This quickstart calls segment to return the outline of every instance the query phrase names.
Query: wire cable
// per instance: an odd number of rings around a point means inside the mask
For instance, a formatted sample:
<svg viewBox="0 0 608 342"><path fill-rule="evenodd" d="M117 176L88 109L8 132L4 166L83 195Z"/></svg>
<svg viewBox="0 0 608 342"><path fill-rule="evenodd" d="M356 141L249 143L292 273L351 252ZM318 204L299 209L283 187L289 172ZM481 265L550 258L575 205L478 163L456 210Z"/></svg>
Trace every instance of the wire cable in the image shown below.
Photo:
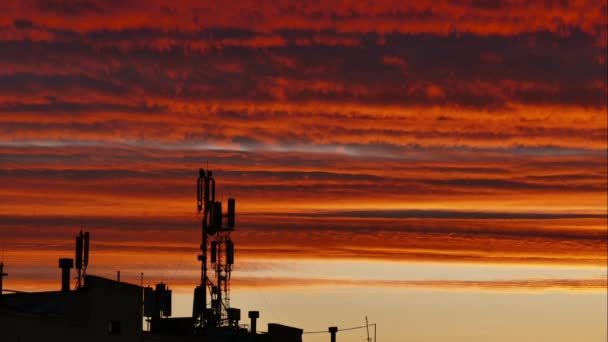
<svg viewBox="0 0 608 342"><path fill-rule="evenodd" d="M375 325L375 323L371 323L367 325L347 328L338 328L338 332L342 331L346 331L360 329L367 328L365 327ZM328 329L323 331L317 331L303 332L303 334L314 334L325 333L329 333Z"/></svg>

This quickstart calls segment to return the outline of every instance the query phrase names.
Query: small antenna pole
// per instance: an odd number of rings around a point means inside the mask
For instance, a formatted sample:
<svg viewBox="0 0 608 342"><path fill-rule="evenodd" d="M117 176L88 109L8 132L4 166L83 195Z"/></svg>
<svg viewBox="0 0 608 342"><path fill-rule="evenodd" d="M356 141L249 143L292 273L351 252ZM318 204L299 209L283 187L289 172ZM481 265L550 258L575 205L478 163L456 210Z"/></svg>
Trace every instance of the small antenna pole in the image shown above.
<svg viewBox="0 0 608 342"><path fill-rule="evenodd" d="M366 323L367 338L367 342L371 342L370 336L369 333L369 327L368 318L367 316L365 317Z"/></svg>
<svg viewBox="0 0 608 342"><path fill-rule="evenodd" d="M76 236L75 250L76 254L75 259L75 266L77 270L77 275L76 290L83 286L83 281L85 276L88 265L89 258L90 236L89 232L83 232L81 228L79 235Z"/></svg>
<svg viewBox="0 0 608 342"><path fill-rule="evenodd" d="M4 266L3 262L0 262L0 296L2 296L3 286L3 278L6 276L8 276L8 274L4 272Z"/></svg>
<svg viewBox="0 0 608 342"><path fill-rule="evenodd" d="M75 244L76 248L75 249L76 254L75 255L75 264L77 271L77 276L76 289L80 288L81 284L82 276L83 254L83 233L82 229L81 229L80 232L76 237ZM82 228L82 223L81 222L81 227Z"/></svg>

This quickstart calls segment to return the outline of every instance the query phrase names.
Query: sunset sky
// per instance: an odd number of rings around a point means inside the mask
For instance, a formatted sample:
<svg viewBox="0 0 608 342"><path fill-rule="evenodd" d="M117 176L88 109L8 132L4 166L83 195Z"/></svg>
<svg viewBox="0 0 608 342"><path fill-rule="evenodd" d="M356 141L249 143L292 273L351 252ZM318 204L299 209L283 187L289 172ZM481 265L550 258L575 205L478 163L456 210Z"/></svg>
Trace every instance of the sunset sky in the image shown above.
<svg viewBox="0 0 608 342"><path fill-rule="evenodd" d="M213 169L220 199L237 199L236 266L233 274L232 305L244 311L259 309L262 331L268 321L289 324L311 331L363 325L366 317L378 325L378 339L383 342L420 341L607 341L607 138L607 1L316 1L0 0L0 249L9 277L4 279L5 289L54 290L60 287L57 258L73 256L74 236L83 228L93 236L89 273L113 278L119 269L123 280L139 284L140 271L149 285L164 280L174 289L176 315L191 315L192 290L199 278L200 217L196 213L195 188L199 167ZM364 331L338 332L338 341L364 341ZM303 342L330 341L327 334L306 334Z"/></svg>

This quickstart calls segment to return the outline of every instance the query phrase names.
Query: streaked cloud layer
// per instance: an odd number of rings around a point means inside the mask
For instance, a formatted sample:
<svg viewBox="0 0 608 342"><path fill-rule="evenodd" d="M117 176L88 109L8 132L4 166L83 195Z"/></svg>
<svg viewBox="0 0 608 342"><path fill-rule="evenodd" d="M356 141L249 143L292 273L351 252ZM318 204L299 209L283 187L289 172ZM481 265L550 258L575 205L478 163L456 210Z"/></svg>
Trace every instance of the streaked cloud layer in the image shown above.
<svg viewBox="0 0 608 342"><path fill-rule="evenodd" d="M243 261L316 259L515 265L577 266L606 269L607 120L606 3L602 1L552 2L419 1L411 4L385 1L341 3L223 1L221 6L193 1L40 1L6 1L0 4L0 159L2 240L12 261L32 270L35 258L27 256L34 247L39 258L55 258L55 254L70 249L71 237L82 224L96 233L96 247L104 268L135 252L154 260L177 263L183 255L195 255L197 228L193 199L196 170L208 164L215 172L222 195L238 198L238 252ZM605 281L565 278L545 282L534 280L477 284L474 280L456 280L448 286L500 288L606 287ZM287 277L283 284L333 284L344 280L321 278L304 281ZM423 280L411 280L403 286L444 286ZM369 286L402 286L369 280Z"/></svg>

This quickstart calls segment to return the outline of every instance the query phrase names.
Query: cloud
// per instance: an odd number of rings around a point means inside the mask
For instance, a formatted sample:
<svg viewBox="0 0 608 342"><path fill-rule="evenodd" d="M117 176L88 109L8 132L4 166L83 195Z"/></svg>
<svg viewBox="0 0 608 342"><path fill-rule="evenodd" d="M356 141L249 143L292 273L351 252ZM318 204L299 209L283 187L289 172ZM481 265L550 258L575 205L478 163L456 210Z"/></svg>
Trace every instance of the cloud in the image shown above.
<svg viewBox="0 0 608 342"><path fill-rule="evenodd" d="M605 147L606 121L603 110L589 108L520 106L515 108L491 111L470 109L426 107L401 108L383 105L373 106L312 103L308 104L242 103L228 101L204 102L179 101L167 99L139 99L131 101L121 97L112 99L95 91L91 93L91 101L84 102L68 92L64 94L45 93L44 98L28 96L27 101L13 101L6 99L4 105L0 105L0 112L6 113L0 120L0 130L4 132L4 140L56 140L61 137L77 140L116 142L134 141L149 136L148 143L171 143L175 144L202 143L234 146L234 138L256 140L260 145L285 150L318 146L344 146L359 150L368 145L371 149L377 147L381 155L398 153L405 146L442 147L455 144L467 148L506 148L518 146L522 152L528 147L588 148L599 149ZM106 126L112 134L94 129L94 125ZM437 117L447 116L453 119L437 124ZM82 87L81 92L86 93L88 88ZM22 90L26 94L27 85Z"/></svg>
<svg viewBox="0 0 608 342"><path fill-rule="evenodd" d="M275 289L273 290L312 288L319 287L346 288L350 287L367 288L391 288L459 291L484 291L517 293L528 292L566 291L583 292L605 292L607 287L606 279L601 278L577 279L529 279L474 281L464 280L361 280L277 277L249 277L235 276L231 284L232 288L243 289L251 288L260 289ZM44 288L57 288L57 282L50 279L41 279L33 275L23 274L21 279L11 279L10 285L11 289L16 288L35 291ZM190 293L192 286L196 283L194 275L190 278L174 274L169 284L174 291ZM135 277L132 281L136 281Z"/></svg>
<svg viewBox="0 0 608 342"><path fill-rule="evenodd" d="M2 239L31 266L35 261L22 251L40 250L38 257L48 258L67 246L58 236L70 236L83 219L95 232L102 261L108 264L129 253L141 253L156 261L165 256L175 263L192 250L192 230L196 225L191 189L198 168L209 164L216 173L223 195L238 197L240 254L244 259L319 258L471 263L562 264L597 267L606 263L606 144L608 123L606 117L606 4L598 1L546 3L458 2L449 1L291 4L282 2L224 1L221 7L195 1L88 1L38 0L0 4L0 159ZM532 283L531 288L585 287L565 280L561 283ZM493 284L457 283L455 287L526 287L508 283ZM174 242L159 241L160 234Z"/></svg>
<svg viewBox="0 0 608 342"><path fill-rule="evenodd" d="M378 34L323 31L323 40L318 39L319 31L290 29L270 33L242 28L201 28L195 32L152 28L135 28L119 30L102 30L86 33L38 28L31 30L15 29L11 26L0 30L0 60L6 67L0 78L0 89L7 94L53 95L58 97L77 94L81 90L116 99L119 92L124 99L147 97L159 100L169 98L187 101L204 98L261 102L267 101L353 103L372 105L424 106L439 105L443 106L488 109L504 108L516 104L570 106L606 108L606 64L596 62L597 56L606 55L606 46L596 46L593 34L576 30L566 37L545 31L519 34L515 36L489 36L470 34L444 37L440 35L391 33L383 36L383 44L377 44ZM53 38L38 41L24 31L41 36L41 29ZM359 44L336 43L355 39ZM34 57L42 54L47 56L43 62ZM399 65L400 72L395 72L395 62ZM310 44L300 44L305 39Z"/></svg>
<svg viewBox="0 0 608 342"><path fill-rule="evenodd" d="M381 211L375 215L361 214L352 217L341 213L323 213L319 216L286 212L261 214L243 213L238 216L239 228L234 234L240 260L321 259L347 259L389 261L412 261L505 264L552 264L602 266L606 261L606 247L605 232L601 228L606 222L604 216L585 214L553 214L489 213L483 218L485 213L440 212L424 216L414 213L396 217ZM58 249L71 250L71 239L59 240L59 236L73 236L73 227L83 223L95 237L95 249L103 260L116 253L130 252L148 256L149 261L159 258L178 258L194 253L197 247L191 241L197 234L193 229L199 225L193 209L190 215L153 216L146 214L96 216L91 213L38 216L2 216L6 231L2 240L10 253L34 249L47 254ZM159 234L172 242L158 241Z"/></svg>
<svg viewBox="0 0 608 342"><path fill-rule="evenodd" d="M20 29L31 28L33 27L33 23L31 21L24 19L15 19L13 22L15 28Z"/></svg>
<svg viewBox="0 0 608 342"><path fill-rule="evenodd" d="M504 291L546 291L553 290L576 291L605 291L607 287L606 279L554 279L538 280L534 279L526 280L469 281L455 280L363 280L327 279L292 278L239 278L235 278L235 287L274 288L287 288L294 287L298 288L317 287L367 287L421 289L461 290Z"/></svg>
<svg viewBox="0 0 608 342"><path fill-rule="evenodd" d="M9 16L32 16L39 22L51 25L58 29L73 29L86 32L101 27L112 29L138 27L149 27L178 28L182 30L192 30L201 26L246 28L255 27L261 31L274 31L286 28L325 30L334 30L346 32L389 32L450 34L456 32L471 32L482 35L508 35L523 32L542 30L568 35L572 27L595 33L604 31L605 4L600 1L566 2L562 4L529 3L525 2L492 7L480 5L476 3L440 1L422 1L414 3L396 3L388 1L378 1L371 4L325 2L303 6L282 2L227 1L220 7L194 1L183 1L178 4L158 0L148 1L135 0L118 2L113 0L68 2L59 0L25 2L22 6L7 7ZM71 18L71 23L52 20L58 17ZM586 14L583 18L577 13ZM147 15L138 15L143 11Z"/></svg>

